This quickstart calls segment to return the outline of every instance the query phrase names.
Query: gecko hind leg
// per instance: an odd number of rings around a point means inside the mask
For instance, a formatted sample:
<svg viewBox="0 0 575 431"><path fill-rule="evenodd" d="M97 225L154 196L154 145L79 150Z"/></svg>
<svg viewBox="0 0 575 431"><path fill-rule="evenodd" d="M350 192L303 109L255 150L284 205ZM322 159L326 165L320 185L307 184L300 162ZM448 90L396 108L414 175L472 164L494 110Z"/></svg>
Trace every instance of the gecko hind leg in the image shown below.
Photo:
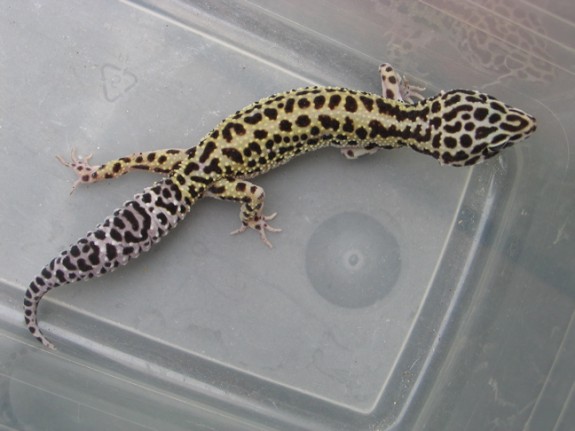
<svg viewBox="0 0 575 431"><path fill-rule="evenodd" d="M232 236L244 232L249 228L258 231L262 242L272 249L272 244L267 238L266 232L281 233L281 229L270 226L267 222L277 217L277 212L270 215L263 215L263 210L265 194L263 188L247 181L231 178L225 178L216 182L210 186L205 195L216 199L236 201L241 203L240 218L242 225L240 228L231 232Z"/></svg>
<svg viewBox="0 0 575 431"><path fill-rule="evenodd" d="M56 159L65 166L71 168L76 174L78 178L73 184L71 194L81 184L86 184L93 183L107 179L112 179L123 175L133 170L143 170L163 174L167 174L177 168L182 161L189 157L187 150L181 149L170 149L136 153L117 159L111 160L100 165L92 165L88 163L94 154L84 157L78 157L75 149L72 149L70 162L57 154Z"/></svg>

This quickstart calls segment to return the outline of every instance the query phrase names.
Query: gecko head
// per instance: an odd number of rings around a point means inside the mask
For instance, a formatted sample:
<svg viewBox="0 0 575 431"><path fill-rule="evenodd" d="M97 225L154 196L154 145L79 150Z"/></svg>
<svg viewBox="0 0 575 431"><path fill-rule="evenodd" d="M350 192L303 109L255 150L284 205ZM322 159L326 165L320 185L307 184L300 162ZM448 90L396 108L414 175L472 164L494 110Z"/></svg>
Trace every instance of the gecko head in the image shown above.
<svg viewBox="0 0 575 431"><path fill-rule="evenodd" d="M479 163L496 155L502 150L526 139L536 131L536 121L534 117L521 110L505 104L494 97L477 91L461 90L453 90L439 95L429 100L430 104L430 123L434 137L432 155L437 158L441 163L456 166L467 166Z"/></svg>

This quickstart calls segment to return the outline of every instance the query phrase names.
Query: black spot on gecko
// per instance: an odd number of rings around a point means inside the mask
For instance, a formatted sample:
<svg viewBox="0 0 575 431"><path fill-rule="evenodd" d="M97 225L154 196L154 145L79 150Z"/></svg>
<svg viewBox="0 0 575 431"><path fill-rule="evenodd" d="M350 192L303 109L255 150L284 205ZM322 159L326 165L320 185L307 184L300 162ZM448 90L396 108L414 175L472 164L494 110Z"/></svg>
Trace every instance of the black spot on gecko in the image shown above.
<svg viewBox="0 0 575 431"><path fill-rule="evenodd" d="M507 137L505 134L499 134L492 138L492 144L497 144L500 142L501 142L508 138Z"/></svg>
<svg viewBox="0 0 575 431"><path fill-rule="evenodd" d="M121 163L117 162L113 165L112 170L114 173L118 173L121 169L122 166Z"/></svg>
<svg viewBox="0 0 575 431"><path fill-rule="evenodd" d="M355 132L355 133L359 139L364 140L367 136L367 130L363 127L359 127Z"/></svg>
<svg viewBox="0 0 575 431"><path fill-rule="evenodd" d="M374 138L378 136L378 135L382 137L386 137L387 132L386 128L382 125L382 123L376 120L371 120L369 124L369 126L371 130L369 134L370 138Z"/></svg>
<svg viewBox="0 0 575 431"><path fill-rule="evenodd" d="M467 148L471 147L473 142L472 138L467 134L463 134L460 138L459 140L462 147Z"/></svg>
<svg viewBox="0 0 575 431"><path fill-rule="evenodd" d="M31 283L30 285L30 289L33 293L37 294L40 290L36 285L37 284Z"/></svg>
<svg viewBox="0 0 575 431"><path fill-rule="evenodd" d="M305 115L300 115L296 120L296 125L300 127L306 127L310 125L311 124L311 120L309 116Z"/></svg>
<svg viewBox="0 0 575 431"><path fill-rule="evenodd" d="M498 113L494 113L490 115L488 121L492 124L498 123L496 122L501 121L501 115L497 114Z"/></svg>
<svg viewBox="0 0 575 431"><path fill-rule="evenodd" d="M175 175L174 179L176 182L178 184L182 186L186 183L186 180L184 176L179 173ZM159 190L158 192L154 192L157 194L159 194Z"/></svg>
<svg viewBox="0 0 575 431"><path fill-rule="evenodd" d="M282 120L279 125L279 129L285 132L290 132L292 129L292 124L290 121L286 120Z"/></svg>
<svg viewBox="0 0 575 431"><path fill-rule="evenodd" d="M114 260L117 256L117 248L112 245L108 243L107 245L106 243L106 257L108 261L110 261Z"/></svg>
<svg viewBox="0 0 575 431"><path fill-rule="evenodd" d="M363 95L359 97L364 106L367 111L370 112L373 110L374 103L373 99L370 98L366 96Z"/></svg>
<svg viewBox="0 0 575 431"><path fill-rule="evenodd" d="M60 283L64 283L66 282L66 278L65 274L62 270L58 269L55 274L56 277Z"/></svg>
<svg viewBox="0 0 575 431"><path fill-rule="evenodd" d="M435 134L432 140L432 146L437 149L441 147L441 134Z"/></svg>
<svg viewBox="0 0 575 431"><path fill-rule="evenodd" d="M278 149L280 155L282 155L289 152L293 151L294 147L292 146L282 146L284 147L280 147L279 150Z"/></svg>
<svg viewBox="0 0 575 431"><path fill-rule="evenodd" d="M467 166L470 166L475 164L479 161L480 157L481 156L476 156L469 159L464 163L466 167Z"/></svg>
<svg viewBox="0 0 575 431"><path fill-rule="evenodd" d="M70 255L75 258L79 257L81 254L81 252L78 246L77 245L73 245L70 249ZM49 278L51 275L46 276L45 272L50 272L45 269L42 271L42 275L47 278Z"/></svg>
<svg viewBox="0 0 575 431"><path fill-rule="evenodd" d="M266 108L264 111L264 115L271 120L276 120L277 118L278 112L276 109L270 108Z"/></svg>
<svg viewBox="0 0 575 431"><path fill-rule="evenodd" d="M193 182L207 185L211 183L211 179L200 176L194 175L196 176L191 176L190 178Z"/></svg>
<svg viewBox="0 0 575 431"><path fill-rule="evenodd" d="M262 153L262 151L260 146L257 142L253 142L253 141L249 143L249 147L254 153L258 154L258 155Z"/></svg>
<svg viewBox="0 0 575 431"><path fill-rule="evenodd" d="M328 107L332 110L336 108L340 103L342 99L340 95L336 94L335 94L331 96L330 97Z"/></svg>
<svg viewBox="0 0 575 431"><path fill-rule="evenodd" d="M70 258L70 256L66 256L62 259L62 263L69 271L73 271L77 269L77 266L73 264ZM41 277L40 280L42 280Z"/></svg>
<svg viewBox="0 0 575 431"><path fill-rule="evenodd" d="M451 124L447 124L444 126L444 130L449 133L456 133L462 130L462 123L459 121L455 122L457 123Z"/></svg>
<svg viewBox="0 0 575 431"><path fill-rule="evenodd" d="M217 194L215 195L220 195L224 193L226 189L225 186L213 186L209 188L210 193Z"/></svg>
<svg viewBox="0 0 575 431"><path fill-rule="evenodd" d="M320 109L325 105L326 99L323 95L317 95L313 100L314 104L314 108L319 110Z"/></svg>
<svg viewBox="0 0 575 431"><path fill-rule="evenodd" d="M140 242L140 238L139 238L132 233L131 231L127 231L124 235L124 241L127 243L138 243Z"/></svg>
<svg viewBox="0 0 575 431"><path fill-rule="evenodd" d="M164 213L158 213L156 216L162 226L166 226L168 223L168 219Z"/></svg>
<svg viewBox="0 0 575 431"><path fill-rule="evenodd" d="M460 105L448 111L443 114L443 119L444 121L449 122L456 118L461 112L473 111L471 110L475 109L470 105Z"/></svg>
<svg viewBox="0 0 575 431"><path fill-rule="evenodd" d="M221 174L222 170L219 165L219 159L217 158L213 158L210 163L209 165L204 167L204 173L208 174L213 173Z"/></svg>
<svg viewBox="0 0 575 431"><path fill-rule="evenodd" d="M263 117L262 117L261 113L257 112L251 116L248 116L244 117L244 121L248 124L254 125L258 123L262 120Z"/></svg>
<svg viewBox="0 0 575 431"><path fill-rule="evenodd" d="M172 193L169 188L163 188L162 192L162 196L166 199L170 199L172 197Z"/></svg>
<svg viewBox="0 0 575 431"><path fill-rule="evenodd" d="M235 123L231 122L227 124L226 124L223 130L222 131L222 135L227 142L231 142L231 141L233 137L231 132L233 131L239 136L245 135L246 131L244 127L241 123Z"/></svg>
<svg viewBox="0 0 575 431"><path fill-rule="evenodd" d="M113 228L110 231L110 237L114 240L118 242L120 242L122 241L122 237L120 232L117 229Z"/></svg>
<svg viewBox="0 0 575 431"><path fill-rule="evenodd" d="M346 117L344 124L342 127L343 131L350 133L353 132L354 128L354 125L353 120L350 119L352 118Z"/></svg>
<svg viewBox="0 0 575 431"><path fill-rule="evenodd" d="M224 148L222 151L223 155L227 157L234 162L239 164L243 163L243 157L242 155L237 149L233 148Z"/></svg>
<svg viewBox="0 0 575 431"><path fill-rule="evenodd" d="M456 94L451 97L447 99L444 103L445 108L446 107L449 107L460 102L461 100L461 96L458 94Z"/></svg>
<svg viewBox="0 0 575 431"><path fill-rule="evenodd" d="M480 139L484 138L497 131L497 127L478 127L475 131L475 139Z"/></svg>
<svg viewBox="0 0 575 431"><path fill-rule="evenodd" d="M268 134L267 130L259 129L257 130L255 130L253 134L256 139L263 139L267 138Z"/></svg>
<svg viewBox="0 0 575 431"><path fill-rule="evenodd" d="M490 106L493 110L499 111L501 113L505 114L506 112L506 111L505 107L501 104L496 102L492 102L491 101Z"/></svg>
<svg viewBox="0 0 575 431"><path fill-rule="evenodd" d="M155 160L156 156L155 152L150 152L147 156L147 161L149 162L153 162Z"/></svg>
<svg viewBox="0 0 575 431"><path fill-rule="evenodd" d="M339 128L340 124L338 120L327 115L320 115L318 118L324 129L332 129L336 132Z"/></svg>
<svg viewBox="0 0 575 431"><path fill-rule="evenodd" d="M510 114L506 116L506 121L500 124L501 129L508 131L515 132L524 128L528 125L525 120L519 116L514 114ZM513 137L512 140L519 139L520 136L516 137ZM519 123L518 125L510 124L512 123Z"/></svg>
<svg viewBox="0 0 575 431"><path fill-rule="evenodd" d="M345 103L344 107L347 112L353 113L357 111L358 107L357 102L355 98L351 96L346 96Z"/></svg>
<svg viewBox="0 0 575 431"><path fill-rule="evenodd" d="M441 117L435 117L431 119L429 123L434 129L438 129L440 128L442 124L442 120Z"/></svg>
<svg viewBox="0 0 575 431"><path fill-rule="evenodd" d="M140 227L140 225L137 219L134 214L130 211L125 211L124 210L123 215L125 218L130 224L132 229L137 231Z"/></svg>
<svg viewBox="0 0 575 431"><path fill-rule="evenodd" d="M454 148L457 146L457 142L454 137L448 136L446 137L445 137L443 141L445 146L448 148Z"/></svg>
<svg viewBox="0 0 575 431"><path fill-rule="evenodd" d="M146 203L144 204L150 204L148 203L152 202L152 195L149 193L144 193L142 196L142 202ZM114 225L116 222L116 220L121 220L116 218L115 220L114 218Z"/></svg>
<svg viewBox="0 0 575 431"><path fill-rule="evenodd" d="M294 108L295 103L295 99L291 98L290 98L286 101L285 105L284 110L286 113L292 113Z"/></svg>
<svg viewBox="0 0 575 431"><path fill-rule="evenodd" d="M480 108L482 107L475 109L474 113L473 111L473 116L475 120L481 121L485 119L487 116L489 112L486 108Z"/></svg>
<svg viewBox="0 0 575 431"><path fill-rule="evenodd" d="M92 268L91 266L86 263L85 259L81 258L77 260L77 265L81 272L89 272Z"/></svg>
<svg viewBox="0 0 575 431"><path fill-rule="evenodd" d="M184 169L184 173L185 175L189 175L193 172L197 171L200 167L197 163L193 162L188 162L185 167Z"/></svg>
<svg viewBox="0 0 575 431"><path fill-rule="evenodd" d="M304 109L310 106L311 105L310 101L306 98L302 98L298 100L298 106L303 109Z"/></svg>
<svg viewBox="0 0 575 431"><path fill-rule="evenodd" d="M201 163L205 163L211 155L216 149L217 147L215 142L213 141L209 141L205 146L201 156L200 155L199 162ZM184 181L181 181L180 184L184 184Z"/></svg>
<svg viewBox="0 0 575 431"><path fill-rule="evenodd" d="M462 161L467 159L468 158L468 154L464 151L460 150L453 156L453 160L456 161Z"/></svg>

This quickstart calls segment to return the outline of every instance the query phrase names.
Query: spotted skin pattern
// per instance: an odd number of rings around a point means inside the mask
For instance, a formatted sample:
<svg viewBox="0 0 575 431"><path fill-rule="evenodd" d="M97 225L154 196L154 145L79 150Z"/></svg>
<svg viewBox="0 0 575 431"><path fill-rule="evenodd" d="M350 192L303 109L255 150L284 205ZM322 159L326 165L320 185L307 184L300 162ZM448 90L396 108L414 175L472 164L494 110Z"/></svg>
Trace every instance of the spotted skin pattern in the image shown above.
<svg viewBox="0 0 575 431"><path fill-rule="evenodd" d="M135 196L84 237L51 261L30 284L24 299L25 322L31 334L46 347L54 348L38 328L37 310L40 299L54 287L99 276L112 271L148 250L180 222L196 201L205 196L239 202L241 227L232 233L240 233L249 228L258 231L263 242L271 247L265 232L279 232L268 223L277 214L263 215L264 190L248 180L292 160L296 156L329 146L336 147L347 157L352 159L384 149L408 147L437 159L442 164L457 166L472 166L494 156L503 149L530 136L536 129L535 119L527 113L504 104L493 97L471 90L451 90L427 99L422 98L417 87L410 87L388 64L379 67L385 97L365 92L333 87L308 87L273 95L248 106L225 119L202 139L198 145L189 149L169 149L134 154L94 167L87 163L89 158L79 160L73 153L71 162L58 158L77 173L78 179L74 186L120 176L131 170L141 169L166 174L165 178ZM411 96L424 100L411 104Z"/></svg>

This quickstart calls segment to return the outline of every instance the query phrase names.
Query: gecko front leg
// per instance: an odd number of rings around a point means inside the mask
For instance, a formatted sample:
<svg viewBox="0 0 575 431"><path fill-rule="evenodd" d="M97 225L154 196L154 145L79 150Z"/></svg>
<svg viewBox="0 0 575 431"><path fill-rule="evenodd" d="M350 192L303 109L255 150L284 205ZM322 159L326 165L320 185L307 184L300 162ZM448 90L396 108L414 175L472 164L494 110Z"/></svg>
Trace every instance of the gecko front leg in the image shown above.
<svg viewBox="0 0 575 431"><path fill-rule="evenodd" d="M405 103L414 103L413 98L421 100L425 97L420 93L426 88L410 85L406 78L399 75L390 64L385 63L380 65L379 70L382 88L382 93L383 97ZM340 151L347 159L356 159L363 156L375 154L380 148L343 147Z"/></svg>
<svg viewBox="0 0 575 431"><path fill-rule="evenodd" d="M411 104L415 103L413 98L423 100L424 96L420 93L426 89L422 87L411 85L406 77L398 74L390 64L384 63L379 66L379 69L382 87L382 93L383 97L402 102L407 102Z"/></svg>
<svg viewBox="0 0 575 431"><path fill-rule="evenodd" d="M263 188L247 181L231 178L225 178L216 182L210 186L205 195L206 196L222 200L228 200L241 202L240 217L242 224L240 228L231 232L232 236L243 232L249 228L258 231L261 239L268 247L272 248L271 242L267 239L266 232L281 232L281 229L272 227L267 223L276 217L277 212L267 216L263 214L263 210L265 193Z"/></svg>

